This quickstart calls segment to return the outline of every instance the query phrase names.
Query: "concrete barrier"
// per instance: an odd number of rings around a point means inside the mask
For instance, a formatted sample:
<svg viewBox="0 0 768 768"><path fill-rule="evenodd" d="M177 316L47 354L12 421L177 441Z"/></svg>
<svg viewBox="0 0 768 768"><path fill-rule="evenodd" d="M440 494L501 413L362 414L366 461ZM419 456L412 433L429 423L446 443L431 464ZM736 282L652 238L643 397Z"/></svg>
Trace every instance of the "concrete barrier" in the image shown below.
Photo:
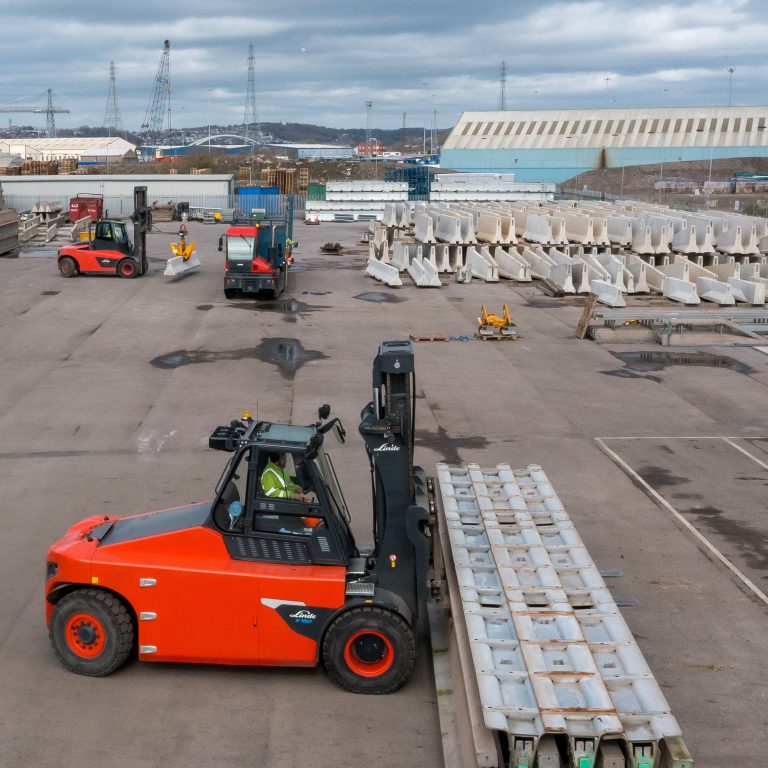
<svg viewBox="0 0 768 768"><path fill-rule="evenodd" d="M402 286L402 282L399 276L398 270L391 264L385 264L374 258L369 258L365 273L376 279L392 287Z"/></svg>
<svg viewBox="0 0 768 768"><path fill-rule="evenodd" d="M449 263L453 271L456 271L464 266L464 248L459 245L448 245L449 259Z"/></svg>
<svg viewBox="0 0 768 768"><path fill-rule="evenodd" d="M733 293L730 285L712 278L704 277L698 277L695 283L697 292L699 297L704 300L713 302L723 306L729 306L735 304Z"/></svg>
<svg viewBox="0 0 768 768"><path fill-rule="evenodd" d="M488 282L499 282L499 273L498 266L493 258L489 254L480 252L474 247L470 246L467 250L466 257L466 265L469 269L473 277L477 277Z"/></svg>
<svg viewBox="0 0 768 768"><path fill-rule="evenodd" d="M434 243L435 239L433 223L432 217L426 212L421 213L416 213L414 219L415 236L416 240L425 243Z"/></svg>
<svg viewBox="0 0 768 768"><path fill-rule="evenodd" d="M568 245L569 241L567 235L565 222L562 216L558 215L552 215L550 218L550 225L552 236L551 241L553 245Z"/></svg>
<svg viewBox="0 0 768 768"><path fill-rule="evenodd" d="M464 243L460 218L456 214L440 213L437 216L437 221L434 230L435 239L439 241L451 244L459 244Z"/></svg>
<svg viewBox="0 0 768 768"><path fill-rule="evenodd" d="M631 246L633 239L632 220L626 217L613 215L607 217L607 230L609 239L611 243L622 247Z"/></svg>
<svg viewBox="0 0 768 768"><path fill-rule="evenodd" d="M525 219L525 229L522 236L525 240L536 243L543 244L552 244L553 239L550 220L548 216L539 214L528 214Z"/></svg>
<svg viewBox="0 0 768 768"><path fill-rule="evenodd" d="M593 280L591 283L591 292L597 296L598 302L613 307L625 307L626 303L623 297L622 291L616 286L609 282L601 280Z"/></svg>
<svg viewBox="0 0 768 768"><path fill-rule="evenodd" d="M720 232L717 237L716 248L719 252L730 254L743 254L742 236L741 227L737 225L729 226L727 221L724 221L725 226Z"/></svg>
<svg viewBox="0 0 768 768"><path fill-rule="evenodd" d="M550 267L548 280L555 285L558 289L564 293L575 293L576 291L573 281L573 264L562 263L564 264L556 264Z"/></svg>
<svg viewBox="0 0 768 768"><path fill-rule="evenodd" d="M414 259L407 270L417 287L441 287L441 283L435 266L429 260L421 261Z"/></svg>
<svg viewBox="0 0 768 768"><path fill-rule="evenodd" d="M438 272L443 273L452 273L454 270L451 265L450 260L450 246L446 244L437 244L435 247L435 262Z"/></svg>
<svg viewBox="0 0 768 768"><path fill-rule="evenodd" d="M765 304L766 300L766 288L765 284L733 277L726 280L732 291L733 296L735 300L757 306L761 306Z"/></svg>
<svg viewBox="0 0 768 768"><path fill-rule="evenodd" d="M673 234L671 248L673 252L688 254L695 254L699 253L699 249L696 236L696 226L681 219L683 225Z"/></svg>
<svg viewBox="0 0 768 768"><path fill-rule="evenodd" d="M700 299L698 295L696 286L691 282L673 277L665 276L663 280L662 291L662 295L671 300L688 305L696 305L700 304Z"/></svg>
<svg viewBox="0 0 768 768"><path fill-rule="evenodd" d="M632 219L631 222L633 236L631 246L633 251L639 254L650 255L656 253L651 233L651 228L645 223L643 219Z"/></svg>
<svg viewBox="0 0 768 768"><path fill-rule="evenodd" d="M530 267L532 277L548 280L551 268L555 263L542 249L524 245L518 252L521 257L527 262Z"/></svg>
<svg viewBox="0 0 768 768"><path fill-rule="evenodd" d="M579 243L585 245L595 245L595 239L593 225L593 221L591 217L582 213L561 211L559 214L565 222L565 230L569 243Z"/></svg>
<svg viewBox="0 0 768 768"><path fill-rule="evenodd" d="M508 244L508 239L505 241L502 229L501 219L497 214L480 212L476 221L476 234L478 241L494 244Z"/></svg>
<svg viewBox="0 0 768 768"><path fill-rule="evenodd" d="M498 267L499 276L521 282L528 282L532 280L531 269L529 265L512 249L506 249L499 246L492 251L492 255Z"/></svg>
<svg viewBox="0 0 768 768"><path fill-rule="evenodd" d="M406 271L410 263L410 245L403 241L394 241L393 248L390 257L390 263L400 272Z"/></svg>

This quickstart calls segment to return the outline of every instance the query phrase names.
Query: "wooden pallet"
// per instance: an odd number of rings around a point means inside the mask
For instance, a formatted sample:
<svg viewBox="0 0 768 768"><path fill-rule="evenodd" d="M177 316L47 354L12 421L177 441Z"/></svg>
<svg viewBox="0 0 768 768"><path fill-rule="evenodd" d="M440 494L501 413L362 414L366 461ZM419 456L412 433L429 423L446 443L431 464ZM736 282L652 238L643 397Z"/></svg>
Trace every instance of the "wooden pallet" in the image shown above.
<svg viewBox="0 0 768 768"><path fill-rule="evenodd" d="M412 341L448 341L448 337L442 334L410 334L408 338Z"/></svg>
<svg viewBox="0 0 768 768"><path fill-rule="evenodd" d="M474 337L482 340L503 341L513 341L518 339L521 337L518 335L513 336L505 335L506 336L498 335L481 335L475 332Z"/></svg>

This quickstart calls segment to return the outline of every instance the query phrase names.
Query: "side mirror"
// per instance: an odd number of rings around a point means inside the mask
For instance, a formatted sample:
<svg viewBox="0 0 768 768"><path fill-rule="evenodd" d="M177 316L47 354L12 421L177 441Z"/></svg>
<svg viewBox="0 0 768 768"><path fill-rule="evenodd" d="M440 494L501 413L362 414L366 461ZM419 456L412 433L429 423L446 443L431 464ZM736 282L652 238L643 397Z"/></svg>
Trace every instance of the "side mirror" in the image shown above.
<svg viewBox="0 0 768 768"><path fill-rule="evenodd" d="M327 419L330 414L331 410L331 406L328 404L322 404L318 409L318 415L321 420Z"/></svg>
<svg viewBox="0 0 768 768"><path fill-rule="evenodd" d="M340 421L337 420L334 425L333 431L335 436L339 443L343 445L345 442L346 432L342 425Z"/></svg>

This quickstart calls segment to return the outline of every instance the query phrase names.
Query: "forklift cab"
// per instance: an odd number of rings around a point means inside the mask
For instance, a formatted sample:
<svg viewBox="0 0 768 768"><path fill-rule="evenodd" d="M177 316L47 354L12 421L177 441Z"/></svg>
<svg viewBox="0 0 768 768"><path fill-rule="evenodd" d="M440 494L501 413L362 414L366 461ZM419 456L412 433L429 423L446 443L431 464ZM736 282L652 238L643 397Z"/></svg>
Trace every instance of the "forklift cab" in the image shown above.
<svg viewBox="0 0 768 768"><path fill-rule="evenodd" d="M131 243L125 223L120 221L102 220L96 222L93 235L90 246L91 250L111 250L118 251L127 255L131 253Z"/></svg>
<svg viewBox="0 0 768 768"><path fill-rule="evenodd" d="M211 525L222 533L226 545L233 559L299 565L346 565L357 553L349 525L350 518L330 457L322 449L322 435L316 425L307 427L245 420L216 429L209 441L211 447L233 452L216 488L216 495L211 512ZM264 482L265 472L270 461L274 465L285 456L284 472L290 477L290 491L270 496Z"/></svg>

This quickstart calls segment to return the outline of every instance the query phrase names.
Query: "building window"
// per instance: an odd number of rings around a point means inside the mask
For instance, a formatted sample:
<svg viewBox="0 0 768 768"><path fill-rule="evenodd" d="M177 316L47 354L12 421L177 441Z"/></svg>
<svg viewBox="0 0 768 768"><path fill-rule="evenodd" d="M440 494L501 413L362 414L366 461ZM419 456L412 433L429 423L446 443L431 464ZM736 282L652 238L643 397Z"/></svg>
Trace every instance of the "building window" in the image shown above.
<svg viewBox="0 0 768 768"><path fill-rule="evenodd" d="M500 121L497 125L496 129L493 134L494 136L498 136L501 132L504 123Z"/></svg>
<svg viewBox="0 0 768 768"><path fill-rule="evenodd" d="M575 134L579 132L580 121L576 120L578 121L575 121L570 131L571 134Z"/></svg>
<svg viewBox="0 0 768 768"><path fill-rule="evenodd" d="M598 120L595 124L594 129L594 134L599 134L602 124L602 120Z"/></svg>
<svg viewBox="0 0 768 768"><path fill-rule="evenodd" d="M741 118L735 118L734 121L733 131L737 134L740 130L741 126Z"/></svg>
<svg viewBox="0 0 768 768"><path fill-rule="evenodd" d="M587 134L592 123L592 121L590 120L586 120L581 132L583 134L581 135Z"/></svg>
<svg viewBox="0 0 768 768"><path fill-rule="evenodd" d="M557 121L553 121L550 128L549 133L548 135L552 136L556 131L557 127L559 123ZM562 134L562 130L561 128L561 132Z"/></svg>
<svg viewBox="0 0 768 768"><path fill-rule="evenodd" d="M722 121L722 122L720 130L724 133L728 131L729 129L730 120L731 119L727 118Z"/></svg>
<svg viewBox="0 0 768 768"><path fill-rule="evenodd" d="M765 118L759 118L758 121L757 130L762 131L764 131L766 126L766 122Z"/></svg>
<svg viewBox="0 0 768 768"><path fill-rule="evenodd" d="M462 131L461 135L465 136L469 134L474 124L475 123L469 122L467 123L466 123Z"/></svg>
<svg viewBox="0 0 768 768"><path fill-rule="evenodd" d="M643 119L640 123L638 133L641 134L645 132L648 121L647 119Z"/></svg>
<svg viewBox="0 0 768 768"><path fill-rule="evenodd" d="M751 118L747 118L746 123L746 133L751 133L753 128L753 123L754 119L750 117Z"/></svg>
<svg viewBox="0 0 768 768"><path fill-rule="evenodd" d="M482 123L479 122L474 124L474 129L472 132L472 136L477 136L479 133L482 126Z"/></svg>
<svg viewBox="0 0 768 768"><path fill-rule="evenodd" d="M538 131L537 130L537 135L542 135L545 131L546 127L550 124L548 122L544 121L540 124Z"/></svg>
<svg viewBox="0 0 768 768"><path fill-rule="evenodd" d="M510 135L516 123L512 121L510 121L505 132L505 135Z"/></svg>
<svg viewBox="0 0 768 768"><path fill-rule="evenodd" d="M538 124L536 121L532 121L529 126L528 130L526 131L526 135L530 136L534 131L534 130Z"/></svg>
<svg viewBox="0 0 768 768"><path fill-rule="evenodd" d="M521 121L519 124L517 129L515 133L515 137L521 135L526 125L526 121Z"/></svg>
<svg viewBox="0 0 768 768"><path fill-rule="evenodd" d="M674 126L673 133L678 134L681 132L682 124L683 123L682 119L677 119Z"/></svg>
<svg viewBox="0 0 768 768"><path fill-rule="evenodd" d="M568 121L569 120L565 120L562 124L559 133L561 136L567 133Z"/></svg>
<svg viewBox="0 0 768 768"><path fill-rule="evenodd" d="M706 120L703 118L701 118L698 123L697 132L704 132L706 127Z"/></svg>
<svg viewBox="0 0 768 768"><path fill-rule="evenodd" d="M656 133L658 126L659 121L660 120L656 119L652 121L652 122L649 129L649 133Z"/></svg>
<svg viewBox="0 0 768 768"><path fill-rule="evenodd" d="M635 120L630 120L628 123L627 130L627 134L631 136L634 132L635 126L637 121Z"/></svg>

